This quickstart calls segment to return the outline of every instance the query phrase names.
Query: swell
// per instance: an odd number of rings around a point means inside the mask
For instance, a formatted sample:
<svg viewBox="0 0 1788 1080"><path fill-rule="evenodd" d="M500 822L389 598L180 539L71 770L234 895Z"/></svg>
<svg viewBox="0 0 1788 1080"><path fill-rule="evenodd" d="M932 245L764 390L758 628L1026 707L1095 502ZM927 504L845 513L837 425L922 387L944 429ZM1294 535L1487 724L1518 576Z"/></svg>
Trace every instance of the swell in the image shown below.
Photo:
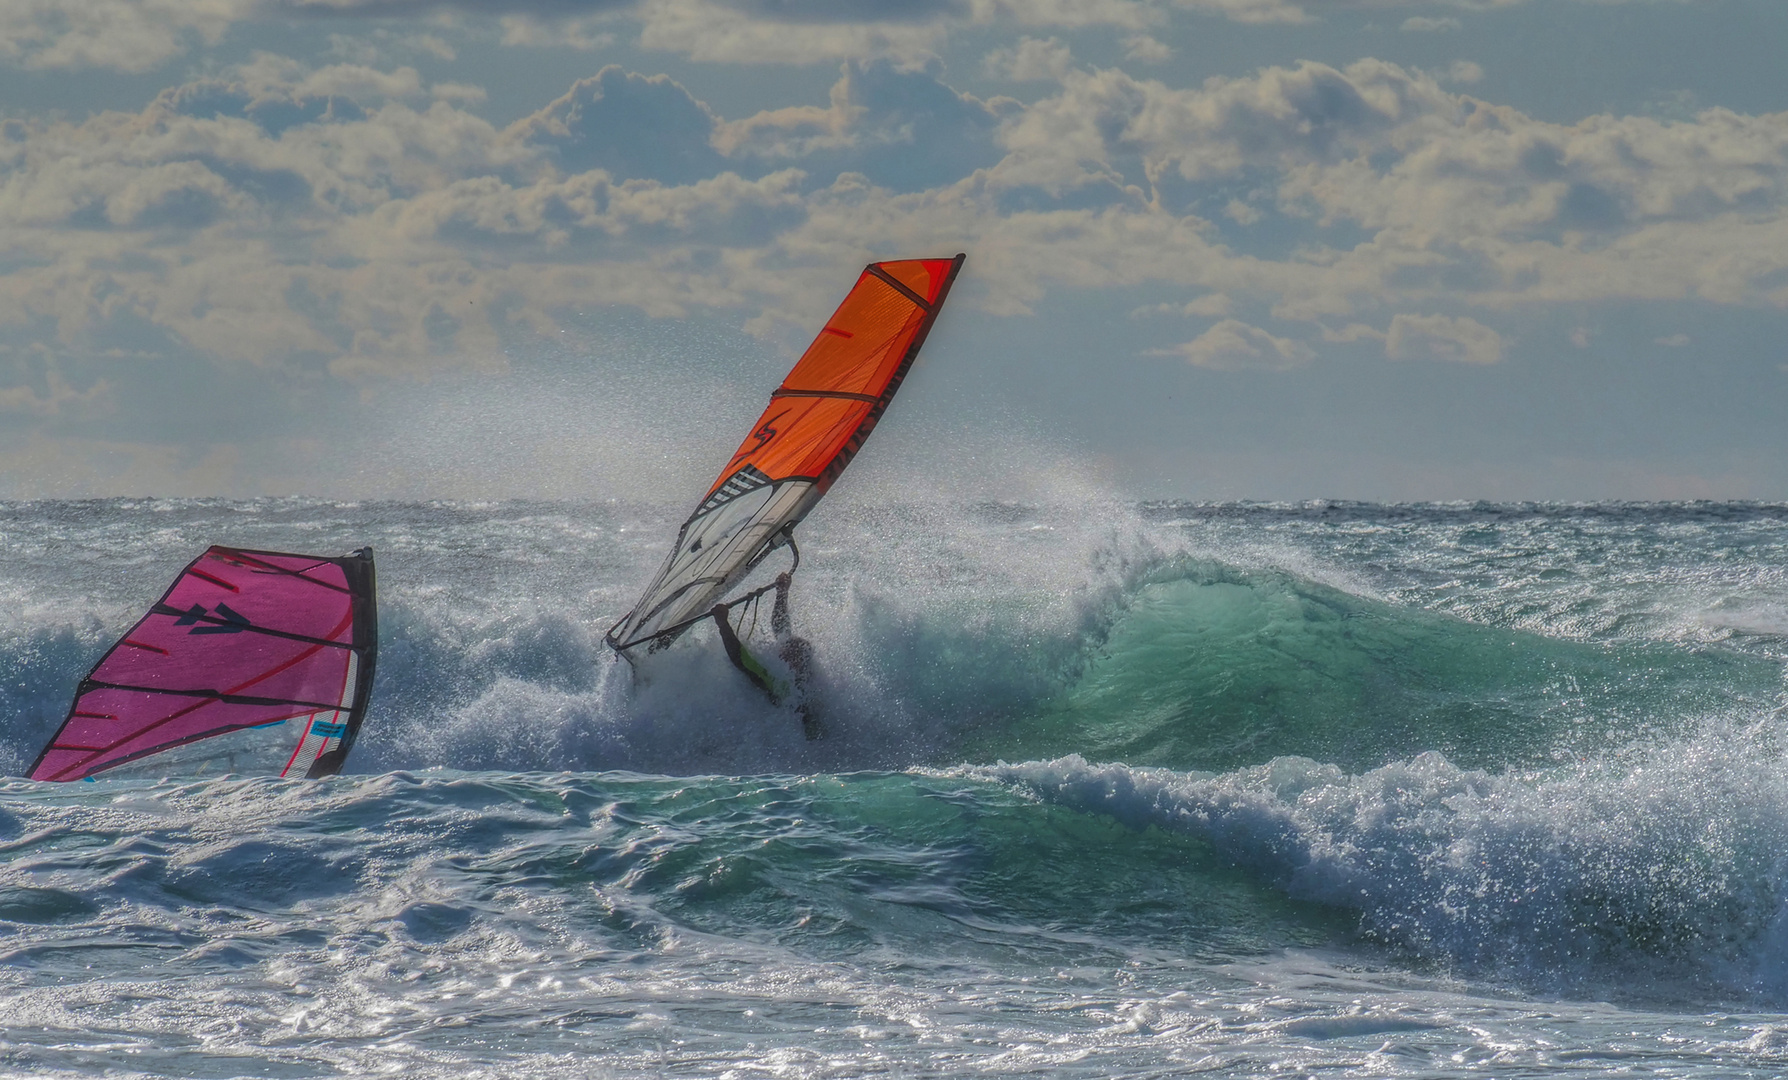
<svg viewBox="0 0 1788 1080"><path fill-rule="evenodd" d="M1125 590L1101 640L1089 648L1063 691L1004 728L982 732L972 745L972 758L1052 757L1067 754L1184 769L1226 770L1294 753L1357 770L1434 749L1469 767L1524 766L1592 754L1633 741L1681 731L1710 714L1755 715L1780 703L1783 670L1777 661L1720 648L1641 641L1580 641L1480 623L1361 596L1278 569L1245 569L1209 560L1174 558L1146 568Z"/></svg>
<svg viewBox="0 0 1788 1080"><path fill-rule="evenodd" d="M620 769L663 773L825 771L1080 756L1145 766L1222 771L1296 754L1356 771L1433 750L1466 768L1520 767L1595 756L1626 744L1680 733L1711 716L1760 716L1781 703L1782 665L1773 655L1707 642L1555 637L1376 599L1279 568L1148 553L1057 571L1079 587L1049 592L960 581L928 591L877 588L875 580L820 579L804 620L820 660L814 693L831 735L808 744L789 715L752 692L698 634L670 658L671 677L638 686L600 644L599 621L545 596L515 567L515 596L469 585L461 567L425 584L399 581L383 600L381 654L371 713L350 768L359 773L434 767L519 770ZM99 612L41 604L35 621L0 638L0 764L17 774L60 720L75 682L132 614L116 601Z"/></svg>
<svg viewBox="0 0 1788 1080"><path fill-rule="evenodd" d="M1162 829L1198 838L1285 897L1353 914L1362 937L1456 974L1503 980L1530 991L1605 998L1779 1003L1788 999L1788 871L1779 855L1788 838L1788 776L1779 721L1763 726L1710 725L1690 736L1633 748L1603 761L1519 773L1464 769L1433 752L1358 773L1294 756L1218 775L1090 764L1080 757L958 771L1009 782L1050 804L1105 815L1141 831Z"/></svg>
<svg viewBox="0 0 1788 1080"><path fill-rule="evenodd" d="M940 774L879 774L666 779L629 775L398 774L305 784L272 780L0 786L11 809L0 813L0 841L9 856L0 880L0 913L33 929L4 960L66 978L114 946L164 956L165 977L205 977L219 950L235 950L241 962L265 962L296 948L327 968L327 940L364 955L421 957L447 944L472 955L515 936L541 956L573 963L580 949L622 955L659 946L669 934L770 946L817 959L883 956L1028 970L1047 957L1061 963L1107 963L1112 950L1140 943L1210 960L1331 939L1336 929L1322 911L1228 866L1207 841L1180 832L1138 831L1094 813L1049 805L1003 782ZM569 920L589 936L568 941L559 930ZM499 975L502 956L471 963Z"/></svg>
<svg viewBox="0 0 1788 1080"><path fill-rule="evenodd" d="M400 998L406 972L453 971L457 996L495 1001L520 962L541 979L652 960L655 981L700 986L751 956L884 968L945 980L1189 961L1205 967L1297 947L1344 948L1366 941L1416 967L1565 997L1765 1005L1788 1000L1788 875L1779 854L1788 839L1788 772L1777 749L1749 750L1760 734L1712 727L1601 763L1506 774L1463 769L1434 752L1357 773L1298 757L1218 774L1062 760L929 771L745 778L395 773L309 784L268 780L2 787L0 913L20 931L0 961L49 984L92 980L92 965L126 974L152 962L163 981L204 986L221 968L257 967L278 999L282 972L302 970L323 1016L343 1032L359 1032L376 1018L356 1012L383 982ZM264 1023L252 1001L242 1002L242 1023Z"/></svg>

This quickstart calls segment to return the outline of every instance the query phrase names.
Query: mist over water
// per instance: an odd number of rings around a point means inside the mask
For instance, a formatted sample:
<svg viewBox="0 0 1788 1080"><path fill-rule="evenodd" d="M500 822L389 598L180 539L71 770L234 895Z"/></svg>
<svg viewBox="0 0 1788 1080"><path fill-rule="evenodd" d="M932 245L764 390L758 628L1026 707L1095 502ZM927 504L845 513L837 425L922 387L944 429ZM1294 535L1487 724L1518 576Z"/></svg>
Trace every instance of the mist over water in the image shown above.
<svg viewBox="0 0 1788 1080"><path fill-rule="evenodd" d="M15 1073L153 1075L934 1075L971 1070L1102 1075L1347 1070L1399 1076L1601 1072L1621 1062L1669 1075L1779 1075L1788 1050L1788 830L1788 507L1747 504L1449 505L1119 504L1067 482L1014 503L962 491L939 503L902 502L894 480L867 470L803 526L794 616L816 648L823 741L750 690L705 635L692 635L635 676L600 641L655 568L684 508L651 503L124 500L0 504L1 588L16 617L0 633L0 766L17 776L61 720L76 679L205 544L378 554L382 641L372 711L344 777L314 784L247 779L42 785L14 779L0 797L1 1062Z"/></svg>

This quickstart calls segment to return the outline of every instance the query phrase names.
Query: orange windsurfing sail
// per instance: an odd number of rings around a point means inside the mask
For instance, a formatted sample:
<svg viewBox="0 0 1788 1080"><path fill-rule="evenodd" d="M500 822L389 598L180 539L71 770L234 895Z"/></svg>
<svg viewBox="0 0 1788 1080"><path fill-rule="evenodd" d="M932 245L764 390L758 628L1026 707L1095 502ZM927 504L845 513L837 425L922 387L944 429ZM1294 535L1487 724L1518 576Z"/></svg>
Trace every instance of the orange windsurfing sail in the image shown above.
<svg viewBox="0 0 1788 1080"><path fill-rule="evenodd" d="M960 253L955 258L872 262L771 398L771 402L683 526L669 557L634 609L607 634L607 643L622 653L642 643L669 640L708 613L715 601L745 577L769 552L791 540L792 531L831 486L873 430L914 361L964 260Z"/></svg>

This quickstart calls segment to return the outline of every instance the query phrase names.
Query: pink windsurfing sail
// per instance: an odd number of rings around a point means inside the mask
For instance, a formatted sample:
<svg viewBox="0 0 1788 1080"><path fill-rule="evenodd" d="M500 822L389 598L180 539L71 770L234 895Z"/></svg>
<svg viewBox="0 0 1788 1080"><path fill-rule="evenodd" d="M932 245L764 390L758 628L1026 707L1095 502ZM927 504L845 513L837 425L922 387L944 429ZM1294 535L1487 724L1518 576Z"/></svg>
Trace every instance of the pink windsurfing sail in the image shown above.
<svg viewBox="0 0 1788 1080"><path fill-rule="evenodd" d="M377 624L372 549L337 558L213 547L186 567L157 604L111 648L80 684L67 719L27 773L33 780L75 781L99 774L173 776L225 773L317 777L339 773L365 714L376 660Z"/></svg>

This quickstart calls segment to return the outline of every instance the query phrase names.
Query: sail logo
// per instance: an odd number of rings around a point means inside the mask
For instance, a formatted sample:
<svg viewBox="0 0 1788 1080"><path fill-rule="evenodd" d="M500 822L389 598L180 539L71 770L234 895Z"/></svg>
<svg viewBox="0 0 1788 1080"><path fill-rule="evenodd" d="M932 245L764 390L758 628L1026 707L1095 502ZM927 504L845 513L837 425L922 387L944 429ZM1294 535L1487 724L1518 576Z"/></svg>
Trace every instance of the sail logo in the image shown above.
<svg viewBox="0 0 1788 1080"><path fill-rule="evenodd" d="M760 451L780 433L775 425L790 411L785 409L775 416L768 419L747 438L756 440L756 446L747 445L741 448L733 457L729 463L729 467Z"/></svg>
<svg viewBox="0 0 1788 1080"><path fill-rule="evenodd" d="M215 615L209 615L203 605L195 604L184 612L175 622L175 626L192 626L188 633L194 635L238 633L252 625L247 618L221 602L217 605ZM209 622L203 625L196 625L200 619L222 620L219 622Z"/></svg>

